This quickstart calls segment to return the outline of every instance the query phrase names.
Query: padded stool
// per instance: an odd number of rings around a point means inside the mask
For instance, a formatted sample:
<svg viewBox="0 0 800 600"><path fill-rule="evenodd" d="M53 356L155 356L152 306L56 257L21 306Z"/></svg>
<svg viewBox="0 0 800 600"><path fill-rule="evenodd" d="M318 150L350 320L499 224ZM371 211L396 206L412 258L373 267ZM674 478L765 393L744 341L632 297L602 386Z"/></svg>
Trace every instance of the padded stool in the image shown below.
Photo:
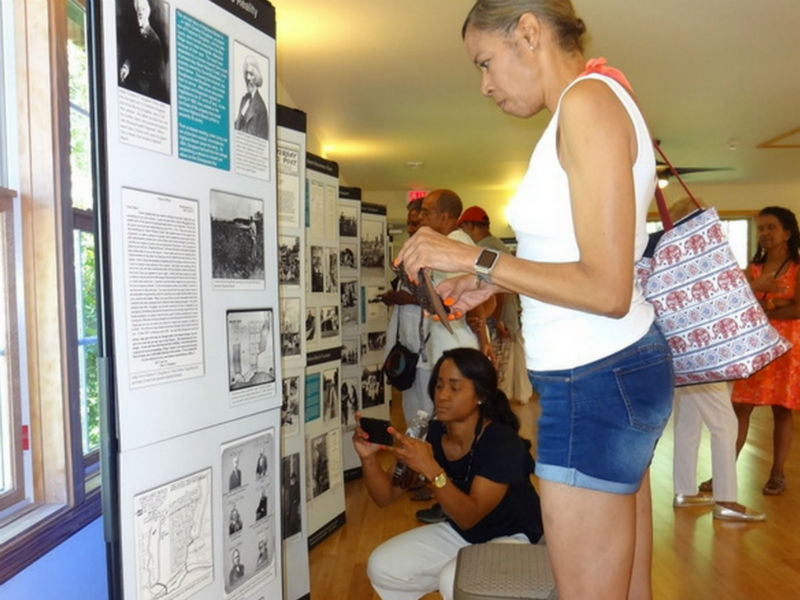
<svg viewBox="0 0 800 600"><path fill-rule="evenodd" d="M555 600L557 596L553 575L546 546L542 545L515 543L487 543L470 545L459 550L456 565L453 600Z"/></svg>

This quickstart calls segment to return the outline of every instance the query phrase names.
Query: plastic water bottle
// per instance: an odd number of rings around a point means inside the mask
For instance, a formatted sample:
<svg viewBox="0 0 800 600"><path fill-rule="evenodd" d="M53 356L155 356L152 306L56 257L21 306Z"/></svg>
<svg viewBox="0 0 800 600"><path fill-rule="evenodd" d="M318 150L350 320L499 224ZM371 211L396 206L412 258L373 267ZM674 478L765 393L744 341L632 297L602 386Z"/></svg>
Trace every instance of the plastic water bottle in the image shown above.
<svg viewBox="0 0 800 600"><path fill-rule="evenodd" d="M398 460L395 466L392 476L392 481L393 485L407 489L421 481L421 476L417 473L409 468L403 460ZM405 435L409 437L420 439L424 439L427 433L430 417L426 411L422 410L418 410L416 415L409 421Z"/></svg>

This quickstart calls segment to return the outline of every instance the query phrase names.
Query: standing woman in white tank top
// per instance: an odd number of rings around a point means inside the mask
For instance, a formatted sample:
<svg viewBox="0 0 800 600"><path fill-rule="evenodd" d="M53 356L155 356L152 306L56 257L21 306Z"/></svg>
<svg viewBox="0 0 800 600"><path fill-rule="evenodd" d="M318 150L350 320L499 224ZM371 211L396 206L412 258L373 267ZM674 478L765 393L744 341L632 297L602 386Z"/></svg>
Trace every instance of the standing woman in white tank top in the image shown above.
<svg viewBox="0 0 800 600"><path fill-rule="evenodd" d="M651 599L652 526L648 467L672 407L672 369L669 348L653 323L653 312L634 280L634 265L646 247L645 219L655 186L655 162L648 130L623 76L599 60L587 61L582 52L583 22L577 17L569 0L477 0L461 29L469 58L481 72L481 93L492 98L503 112L525 119L546 109L553 116L531 157L529 169L511 205L511 220L519 243L517 255L487 255L485 250L456 243L424 227L403 247L397 259L413 279L420 268L475 273L446 280L437 288L458 316L496 293L519 292L522 302L527 367L542 408L537 435L537 468L546 536L560 599Z"/></svg>

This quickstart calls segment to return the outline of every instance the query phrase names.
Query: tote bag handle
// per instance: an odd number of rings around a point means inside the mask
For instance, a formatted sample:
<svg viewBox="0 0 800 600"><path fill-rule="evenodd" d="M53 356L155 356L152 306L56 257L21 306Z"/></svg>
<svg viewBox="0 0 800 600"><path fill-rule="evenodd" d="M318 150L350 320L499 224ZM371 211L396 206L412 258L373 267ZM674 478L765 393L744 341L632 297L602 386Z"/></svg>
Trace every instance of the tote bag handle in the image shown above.
<svg viewBox="0 0 800 600"><path fill-rule="evenodd" d="M672 164L661 149L659 140L653 140L653 145L656 150L669 169L671 173L679 182L699 211L704 210L683 180L677 170ZM674 223L669 215L664 197L660 187L656 186L655 194L656 202L664 231L669 231L674 227Z"/></svg>

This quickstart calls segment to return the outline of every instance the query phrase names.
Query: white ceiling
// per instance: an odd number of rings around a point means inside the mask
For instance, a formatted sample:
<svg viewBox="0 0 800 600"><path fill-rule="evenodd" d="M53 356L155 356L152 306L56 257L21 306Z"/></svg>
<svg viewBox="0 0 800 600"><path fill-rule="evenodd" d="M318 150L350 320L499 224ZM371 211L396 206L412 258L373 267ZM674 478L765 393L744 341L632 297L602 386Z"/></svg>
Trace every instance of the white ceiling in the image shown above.
<svg viewBox="0 0 800 600"><path fill-rule="evenodd" d="M479 74L465 55L459 31L473 0L271 0L277 10L278 76L296 106L307 113L309 132L318 142L324 156L339 163L342 180L367 192L396 191L401 199L405 190L451 187L464 196L485 198L485 207L505 203L524 171L532 148L549 116L543 113L525 122L505 115L479 92ZM626 73L636 91L652 132L677 166L730 168L724 171L688 176L687 181L761 184L800 181L800 148L759 149L755 146L800 127L800 67L797 41L800 29L800 0L639 0L573 0L577 11L589 28L587 56L602 56ZM800 146L799 131L779 143ZM409 169L408 161L422 161L423 169ZM729 150L729 140L734 140L738 148Z"/></svg>

